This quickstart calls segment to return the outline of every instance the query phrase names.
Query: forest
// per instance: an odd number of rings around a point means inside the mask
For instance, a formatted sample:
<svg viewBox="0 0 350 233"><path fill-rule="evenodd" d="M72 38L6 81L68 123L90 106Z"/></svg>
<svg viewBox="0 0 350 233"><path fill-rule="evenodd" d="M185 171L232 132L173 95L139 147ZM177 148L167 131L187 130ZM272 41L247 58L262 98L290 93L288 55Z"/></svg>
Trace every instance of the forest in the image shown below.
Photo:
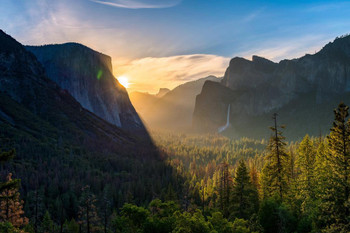
<svg viewBox="0 0 350 233"><path fill-rule="evenodd" d="M272 135L269 139L255 140L247 138L236 140L213 134L201 135L178 134L169 132L152 131L151 134L157 149L158 158L146 158L147 151L143 151L144 160L136 160L134 155L127 157L104 157L105 155L94 155L76 148L75 152L70 152L59 160L55 153L43 160L41 154L38 163L20 162L23 156L17 157L17 153L30 152L14 146L3 148L0 157L2 164L1 174L3 178L0 188L0 232L63 232L68 233L89 232L228 232L237 233L254 232L350 232L350 130L349 107L342 103L334 111L334 120L328 135L316 137L306 135L302 140L293 142L284 137L283 132L289 122L279 122L277 113L272 117L270 130ZM85 162L90 159L96 161L95 168ZM66 171L70 174L60 174L60 167ZM81 170L73 171L75 167L81 166ZM30 159L36 158L32 154Z"/></svg>

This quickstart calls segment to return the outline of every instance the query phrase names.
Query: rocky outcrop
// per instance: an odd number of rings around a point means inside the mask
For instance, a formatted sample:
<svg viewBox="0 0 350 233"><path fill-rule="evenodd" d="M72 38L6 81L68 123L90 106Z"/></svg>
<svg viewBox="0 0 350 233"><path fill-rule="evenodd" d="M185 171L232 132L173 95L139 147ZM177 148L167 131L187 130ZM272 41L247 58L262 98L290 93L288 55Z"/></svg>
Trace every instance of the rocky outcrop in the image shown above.
<svg viewBox="0 0 350 233"><path fill-rule="evenodd" d="M126 90L117 80L113 75L112 70L111 58L80 44L74 43L66 43L68 44L37 46L26 46L27 50L33 53L38 59L43 66L49 78L58 84L61 88L66 90L85 108L107 121L117 126L130 131L139 130L145 130L142 123L130 101Z"/></svg>
<svg viewBox="0 0 350 233"><path fill-rule="evenodd" d="M241 58L232 58L223 78L221 85L226 87L236 94L234 98L230 97L222 97L221 93L217 92L217 88L209 89L211 88L203 89L201 93L197 98L195 112L207 112L206 116L204 115L195 117L194 125L208 124L210 121L216 126L222 116L214 116L217 111L217 105L225 102L217 101L215 105L208 102L203 103L203 96L207 96L209 91L214 95L218 95L227 102L231 103L232 120L241 120L245 122L249 125L249 119L263 118L270 115L274 112L285 112L285 114L295 114L287 110L286 107L296 103L299 107L304 105L300 103L306 102L319 107L321 112L325 108L321 106L326 103L331 104L333 108L338 104L334 101L340 99L346 101L346 97L350 90L350 36L338 38L333 42L328 44L317 53L313 55L306 55L298 59L288 60L282 60L278 64L261 57L253 56L251 61ZM239 128L243 125L236 122L236 129L232 126L232 130L243 132L246 130ZM305 109L291 107L290 109L301 111L307 114L312 114ZM297 121L285 122L297 127ZM322 125L315 125L315 130L325 127ZM300 136L306 132L300 130ZM265 121L263 127L267 127ZM326 125L326 122L319 123Z"/></svg>
<svg viewBox="0 0 350 233"><path fill-rule="evenodd" d="M231 89L224 86L217 82L209 81L209 80L204 83L201 93L196 97L196 104L193 115L193 126L200 131L205 131L209 130L215 132L219 126L224 125L226 120L228 105L239 96L237 92L232 91Z"/></svg>

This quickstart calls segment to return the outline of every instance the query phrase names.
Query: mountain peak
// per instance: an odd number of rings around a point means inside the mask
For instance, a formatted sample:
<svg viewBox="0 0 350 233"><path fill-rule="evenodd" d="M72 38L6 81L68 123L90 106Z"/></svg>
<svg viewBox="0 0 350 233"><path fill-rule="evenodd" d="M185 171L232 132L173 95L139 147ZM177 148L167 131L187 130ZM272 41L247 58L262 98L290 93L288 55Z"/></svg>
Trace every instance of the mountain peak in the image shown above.
<svg viewBox="0 0 350 233"><path fill-rule="evenodd" d="M170 91L170 89L166 88L160 88L157 94L155 94L156 97L161 98L162 97Z"/></svg>
<svg viewBox="0 0 350 233"><path fill-rule="evenodd" d="M15 50L21 49L24 47L12 37L4 32L4 31L0 29L0 42L1 40L0 46L0 50L6 52L14 51Z"/></svg>
<svg viewBox="0 0 350 233"><path fill-rule="evenodd" d="M270 60L260 56L254 55L252 57L252 62L255 63L271 63L275 64L274 62Z"/></svg>
<svg viewBox="0 0 350 233"><path fill-rule="evenodd" d="M323 55L327 54L333 56L331 57L338 56L344 56L342 55L350 56L350 35L344 35L339 37L338 37L332 42L330 42L323 47L318 54Z"/></svg>

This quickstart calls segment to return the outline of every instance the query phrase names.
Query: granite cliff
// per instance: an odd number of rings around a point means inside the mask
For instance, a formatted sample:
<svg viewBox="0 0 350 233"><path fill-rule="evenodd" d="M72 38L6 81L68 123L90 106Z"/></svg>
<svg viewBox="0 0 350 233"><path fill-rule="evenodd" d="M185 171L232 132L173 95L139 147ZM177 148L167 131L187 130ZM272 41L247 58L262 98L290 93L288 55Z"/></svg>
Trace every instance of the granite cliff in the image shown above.
<svg viewBox="0 0 350 233"><path fill-rule="evenodd" d="M130 101L126 89L113 77L111 59L109 56L100 53L80 44L74 43L67 43L65 44L38 46L26 46L26 49L34 54L43 66L49 78L56 83L63 89L68 91L83 107L109 122L128 131L132 131L145 130L140 119Z"/></svg>

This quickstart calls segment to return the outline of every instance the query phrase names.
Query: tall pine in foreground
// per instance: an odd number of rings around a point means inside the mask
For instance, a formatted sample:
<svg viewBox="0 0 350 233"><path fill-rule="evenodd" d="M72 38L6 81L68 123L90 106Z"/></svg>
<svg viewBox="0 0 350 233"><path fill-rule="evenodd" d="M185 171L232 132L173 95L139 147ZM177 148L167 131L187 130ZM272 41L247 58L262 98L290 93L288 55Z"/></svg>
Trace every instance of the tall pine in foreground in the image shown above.
<svg viewBox="0 0 350 233"><path fill-rule="evenodd" d="M90 233L97 232L98 230L99 218L97 214L97 210L96 203L97 201L94 194L90 191L90 186L86 185L88 186L83 187L80 201L79 212L79 219L80 219L79 223L84 229L85 227L84 232Z"/></svg>
<svg viewBox="0 0 350 233"><path fill-rule="evenodd" d="M301 198L307 201L315 198L315 192L314 194L315 184L315 174L314 176L315 166L316 152L314 148L313 142L307 134L302 141L298 149L298 154L297 165L300 173L298 181Z"/></svg>
<svg viewBox="0 0 350 233"><path fill-rule="evenodd" d="M0 192L0 219L6 222L10 222L13 226L19 228L27 224L28 224L28 219L22 215L24 214L23 207L23 200L20 199L20 194L17 187L6 188L1 194ZM7 182L10 183L12 182L12 174L10 173L7 177Z"/></svg>
<svg viewBox="0 0 350 233"><path fill-rule="evenodd" d="M258 192L256 188L252 183L250 179L249 172L245 163L242 159L239 163L236 174L234 179L233 192L233 200L232 213L235 218L242 218L248 220L253 214L257 212L259 204L258 196Z"/></svg>
<svg viewBox="0 0 350 233"><path fill-rule="evenodd" d="M336 232L350 232L350 176L349 178L350 170L350 123L348 118L349 114L349 107L343 103L339 103L338 109L334 110L335 118L331 132L328 137L329 153L327 157L329 168L331 171L325 192L323 199L323 216L326 216L326 225L330 226L325 230L329 232L333 231Z"/></svg>
<svg viewBox="0 0 350 233"><path fill-rule="evenodd" d="M2 223L9 224L16 228L22 227L28 223L28 219L25 217L23 217L24 212L23 209L23 201L19 198L20 195L18 191L20 183L20 179L12 179L12 174L10 173L7 177L5 182L0 182L0 222ZM12 159L15 155L15 150L4 152L0 152L0 163L5 163ZM4 226L0 224L0 228Z"/></svg>
<svg viewBox="0 0 350 233"><path fill-rule="evenodd" d="M231 197L232 183L232 178L230 177L229 170L229 165L226 161L220 165L220 174L218 184L218 195L219 207L223 214L226 219L229 215L229 209L231 201Z"/></svg>
<svg viewBox="0 0 350 233"><path fill-rule="evenodd" d="M284 126L278 126L277 121L277 114L273 114L274 126L270 127L273 133L269 141L267 148L268 152L266 157L266 161L264 167L262 171L262 178L263 197L266 198L276 196L282 201L284 197L287 192L288 186L288 176L289 172L287 168L288 166L289 158L285 148L286 146L285 138L282 133L282 129L284 129Z"/></svg>

